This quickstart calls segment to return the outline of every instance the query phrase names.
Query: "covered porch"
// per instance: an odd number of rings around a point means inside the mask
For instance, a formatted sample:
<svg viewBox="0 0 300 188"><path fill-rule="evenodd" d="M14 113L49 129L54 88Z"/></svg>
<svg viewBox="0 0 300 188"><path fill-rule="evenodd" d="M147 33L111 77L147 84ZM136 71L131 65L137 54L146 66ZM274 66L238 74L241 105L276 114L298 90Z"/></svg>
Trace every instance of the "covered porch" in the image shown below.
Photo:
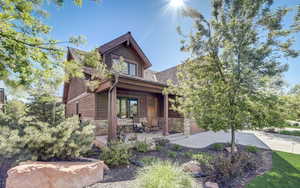
<svg viewBox="0 0 300 188"><path fill-rule="evenodd" d="M104 83L97 89L96 93L105 93L107 96L107 113L108 129L107 134L97 139L111 141L119 138L121 129L130 129L135 125L146 124L150 129L156 127L155 132L147 131L138 134L139 139L142 139L143 135L152 135L156 137L165 136L169 135L169 96L162 93L163 89L167 86L161 83L147 81L140 78L121 76L116 80L109 80ZM135 131L126 131L127 135L132 133Z"/></svg>

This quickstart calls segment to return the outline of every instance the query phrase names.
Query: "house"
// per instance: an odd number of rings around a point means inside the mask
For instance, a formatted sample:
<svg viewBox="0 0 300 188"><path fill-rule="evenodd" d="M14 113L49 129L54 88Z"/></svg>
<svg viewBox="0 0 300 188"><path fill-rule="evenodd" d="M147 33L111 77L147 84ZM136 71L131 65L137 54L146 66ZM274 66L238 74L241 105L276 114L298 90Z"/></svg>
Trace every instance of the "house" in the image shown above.
<svg viewBox="0 0 300 188"><path fill-rule="evenodd" d="M5 111L4 106L6 102L6 97L5 93L4 88L0 88L0 111L4 112Z"/></svg>
<svg viewBox="0 0 300 188"><path fill-rule="evenodd" d="M63 102L65 103L65 108L66 116L71 116L75 114L80 115L82 120L88 120L92 122L96 125L96 135L108 135L109 140L115 139L117 135L117 129L121 126L129 126L133 124L133 117L138 118L140 122L146 122L152 126L160 126L164 135L168 135L170 131L184 132L184 117L170 108L169 98L175 97L163 94L163 89L167 86L166 81L171 78L176 82L176 78L177 66L160 72L156 72L149 69L152 64L141 49L130 32L125 34L97 48L102 57L103 62L107 65L109 70L113 63L123 57L126 64L126 68L120 75L118 79L112 78L101 83L95 91L90 91L86 85L87 80L90 76L93 70L86 66L83 71L85 75L85 79L77 78L72 78L69 82L64 84ZM67 60L81 61L80 51L69 47L67 56Z"/></svg>

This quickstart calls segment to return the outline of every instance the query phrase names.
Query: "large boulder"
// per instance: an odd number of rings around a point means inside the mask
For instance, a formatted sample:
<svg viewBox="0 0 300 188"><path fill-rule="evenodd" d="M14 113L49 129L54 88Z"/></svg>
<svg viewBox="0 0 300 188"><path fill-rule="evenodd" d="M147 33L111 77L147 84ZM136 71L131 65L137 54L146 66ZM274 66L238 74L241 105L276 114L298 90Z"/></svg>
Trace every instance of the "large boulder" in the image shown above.
<svg viewBox="0 0 300 188"><path fill-rule="evenodd" d="M194 175L199 174L201 172L201 168L198 162L196 161L189 161L189 162L182 164L183 170L186 172L190 173Z"/></svg>
<svg viewBox="0 0 300 188"><path fill-rule="evenodd" d="M23 163L13 168L8 171L8 176L6 184L6 188L80 188L99 182L103 180L103 176L104 170L108 169L108 168L103 161L98 161L94 162L29 162Z"/></svg>

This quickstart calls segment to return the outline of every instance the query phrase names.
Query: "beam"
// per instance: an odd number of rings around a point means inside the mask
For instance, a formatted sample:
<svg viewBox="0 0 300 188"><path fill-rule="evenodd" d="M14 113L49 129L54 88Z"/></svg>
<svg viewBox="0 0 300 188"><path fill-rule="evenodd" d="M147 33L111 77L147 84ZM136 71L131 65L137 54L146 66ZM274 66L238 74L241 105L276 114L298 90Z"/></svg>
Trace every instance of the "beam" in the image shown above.
<svg viewBox="0 0 300 188"><path fill-rule="evenodd" d="M110 94L109 92L110 98L109 105L110 105L108 117L108 141L110 142L117 139L117 109L116 111L117 103L117 89L118 88L114 87L111 92Z"/></svg>
<svg viewBox="0 0 300 188"><path fill-rule="evenodd" d="M166 95L168 94L164 95L164 122L163 131L163 135L165 136L169 135L169 131L168 120L168 110L169 106L168 101L168 95Z"/></svg>

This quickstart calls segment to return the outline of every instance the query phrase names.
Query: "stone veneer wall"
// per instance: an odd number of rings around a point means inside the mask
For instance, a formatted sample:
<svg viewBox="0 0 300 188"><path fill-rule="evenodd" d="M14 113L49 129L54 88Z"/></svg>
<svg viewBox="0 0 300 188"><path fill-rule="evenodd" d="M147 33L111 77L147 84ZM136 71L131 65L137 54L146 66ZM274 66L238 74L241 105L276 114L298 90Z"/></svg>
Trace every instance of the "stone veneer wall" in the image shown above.
<svg viewBox="0 0 300 188"><path fill-rule="evenodd" d="M204 129L198 127L197 122L195 120L186 118L184 120L184 135L186 135L186 136L198 133L205 131Z"/></svg>

